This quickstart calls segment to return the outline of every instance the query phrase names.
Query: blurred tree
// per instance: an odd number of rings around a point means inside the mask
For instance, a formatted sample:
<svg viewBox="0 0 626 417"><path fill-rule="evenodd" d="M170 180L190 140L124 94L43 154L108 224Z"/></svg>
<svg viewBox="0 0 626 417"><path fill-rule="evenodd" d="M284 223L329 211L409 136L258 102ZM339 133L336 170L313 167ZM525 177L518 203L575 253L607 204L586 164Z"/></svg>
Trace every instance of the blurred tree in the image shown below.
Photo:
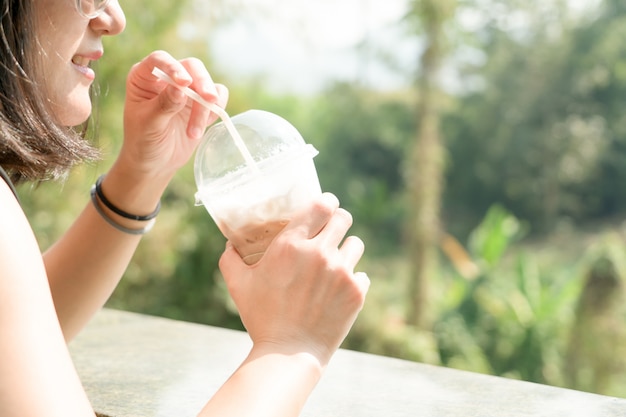
<svg viewBox="0 0 626 417"><path fill-rule="evenodd" d="M625 56L623 7L605 2L602 9L588 8L584 14L575 14L560 2L526 2L523 6L513 2L501 2L491 10L480 11L485 21L476 32L477 50L472 64L464 68L462 81L465 87L455 111L447 115L444 126L449 142L450 158L446 194L446 219L457 219L466 228L482 216L487 207L496 202L502 203L523 219L531 221L536 232L551 230L563 217L581 221L618 213L626 208L624 197L614 191L626 178L623 166L626 133L620 108L625 88L623 72ZM510 16L517 16L518 25L511 24Z"/></svg>
<svg viewBox="0 0 626 417"><path fill-rule="evenodd" d="M624 318L626 318L624 280L624 253L623 241L619 235L611 233L590 250L587 270L583 282L584 288L580 295L576 308L576 319L570 331L564 369L566 385L572 388L592 392L619 395L625 381L624 372L626 361L624 354L626 350L626 331L623 325Z"/></svg>
<svg viewBox="0 0 626 417"><path fill-rule="evenodd" d="M408 94L385 94L369 91L357 86L339 83L327 90L325 94L314 102L307 114L308 123L302 123L299 127L304 137L320 151L315 161L322 188L337 195L342 205L352 213L354 218L353 232L362 237L371 256L382 256L395 253L402 242L405 210L404 183L401 172L401 161L415 125Z"/></svg>
<svg viewBox="0 0 626 417"><path fill-rule="evenodd" d="M427 315L430 310L429 280L437 274L437 250L440 234L440 209L444 168L444 152L440 129L441 95L439 83L441 75L442 63L447 53L446 36L445 28L455 13L456 0L415 0L412 4L411 14L415 17L423 30L426 46L421 58L421 71L418 81L418 89L419 101L417 114L418 128L416 139L408 158L407 181L410 197L410 256L413 267L413 273L408 294L411 299L407 320L409 324L425 329L429 328L431 318Z"/></svg>

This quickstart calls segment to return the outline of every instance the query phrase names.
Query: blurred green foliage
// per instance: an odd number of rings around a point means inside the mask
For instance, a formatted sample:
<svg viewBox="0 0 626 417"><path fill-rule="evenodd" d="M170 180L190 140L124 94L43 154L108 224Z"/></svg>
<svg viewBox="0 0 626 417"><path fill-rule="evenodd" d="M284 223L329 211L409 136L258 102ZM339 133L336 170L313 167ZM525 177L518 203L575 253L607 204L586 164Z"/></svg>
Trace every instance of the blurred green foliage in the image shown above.
<svg viewBox="0 0 626 417"><path fill-rule="evenodd" d="M214 79L228 84L231 95L228 111L232 114L254 107L276 112L292 122L321 153L315 158L323 188L336 194L356 220L352 231L362 237L368 247L360 268L368 272L373 282L368 301L344 347L452 367L626 397L624 312L625 246L621 222L626 211L626 194L620 192L626 182L626 7L618 0L606 0L580 17L553 2L494 2L485 1L460 2L459 11L474 11L484 18L480 29L465 33L457 22L453 46L475 57L457 64L462 88L448 93L443 122L448 167L442 216L446 233L442 238L442 274L434 278L434 326L429 332L406 325L406 289L409 281L406 221L411 209L405 191L406 154L415 131L418 98L413 91L376 92L359 84L337 83L315 97L280 96L264 89L262 83L229 79L227 74L213 73ZM191 163L179 172L163 198L163 209L155 228L143 241L125 277L108 306L238 329L242 327L222 282L217 263L225 242L203 207L194 206L195 187ZM88 191L98 174L107 170L121 144L124 83L128 67L154 49L166 49L178 58L195 55L211 66L210 50L202 39L182 37L181 22L209 21L200 26L208 38L216 16L198 16L202 2L154 0L147 9L143 2L123 2L129 25L124 35L106 40L106 55L98 69L100 81L97 140L105 155L99 164L75 169L65 182L20 187L21 196L43 249L61 234L88 201ZM516 13L530 23L521 30L506 24L507 17Z"/></svg>

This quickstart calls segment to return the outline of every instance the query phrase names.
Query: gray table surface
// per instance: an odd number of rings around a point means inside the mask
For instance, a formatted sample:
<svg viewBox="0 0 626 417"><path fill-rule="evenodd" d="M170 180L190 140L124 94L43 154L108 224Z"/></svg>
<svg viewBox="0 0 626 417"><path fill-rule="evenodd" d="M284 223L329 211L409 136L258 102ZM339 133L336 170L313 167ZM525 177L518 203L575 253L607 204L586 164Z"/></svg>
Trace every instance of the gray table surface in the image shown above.
<svg viewBox="0 0 626 417"><path fill-rule="evenodd" d="M242 332L107 309L103 309L70 346L75 364L95 410L109 417L195 417L203 405L241 362L250 348L249 336ZM626 416L626 400L438 367L346 350L339 350L303 411L302 416L381 417L407 416L434 417L507 417L526 416L567 417Z"/></svg>

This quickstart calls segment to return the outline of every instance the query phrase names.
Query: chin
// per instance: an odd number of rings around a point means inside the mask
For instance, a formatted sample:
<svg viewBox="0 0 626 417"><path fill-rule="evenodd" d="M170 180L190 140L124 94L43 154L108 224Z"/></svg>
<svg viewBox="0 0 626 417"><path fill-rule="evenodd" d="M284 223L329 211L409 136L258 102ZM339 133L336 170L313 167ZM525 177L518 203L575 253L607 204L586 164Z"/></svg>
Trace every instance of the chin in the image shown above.
<svg viewBox="0 0 626 417"><path fill-rule="evenodd" d="M92 105L90 93L90 85L78 85L69 86L65 85L60 85L56 88L51 90L49 95L50 97L51 109L58 122L64 126L79 126L88 120L92 112Z"/></svg>
<svg viewBox="0 0 626 417"><path fill-rule="evenodd" d="M91 115L92 108L91 104L86 108L73 108L71 105L61 111L58 115L59 122L63 125L69 127L74 126L78 126L84 123L88 120Z"/></svg>

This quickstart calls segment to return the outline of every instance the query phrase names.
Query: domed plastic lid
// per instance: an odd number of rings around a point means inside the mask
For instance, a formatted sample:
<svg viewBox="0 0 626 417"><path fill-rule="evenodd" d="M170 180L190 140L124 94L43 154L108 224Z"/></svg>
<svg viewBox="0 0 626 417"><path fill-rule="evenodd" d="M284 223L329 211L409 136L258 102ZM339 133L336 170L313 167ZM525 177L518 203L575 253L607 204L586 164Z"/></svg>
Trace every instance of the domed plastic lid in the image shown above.
<svg viewBox="0 0 626 417"><path fill-rule="evenodd" d="M288 121L277 115L263 110L250 110L232 117L231 120L254 161L259 162L267 160L280 154L290 153L306 147L304 140L298 131ZM194 164L194 171L196 183L199 190L217 180L237 171L244 169L248 164L224 123L220 122L208 129L197 151Z"/></svg>

